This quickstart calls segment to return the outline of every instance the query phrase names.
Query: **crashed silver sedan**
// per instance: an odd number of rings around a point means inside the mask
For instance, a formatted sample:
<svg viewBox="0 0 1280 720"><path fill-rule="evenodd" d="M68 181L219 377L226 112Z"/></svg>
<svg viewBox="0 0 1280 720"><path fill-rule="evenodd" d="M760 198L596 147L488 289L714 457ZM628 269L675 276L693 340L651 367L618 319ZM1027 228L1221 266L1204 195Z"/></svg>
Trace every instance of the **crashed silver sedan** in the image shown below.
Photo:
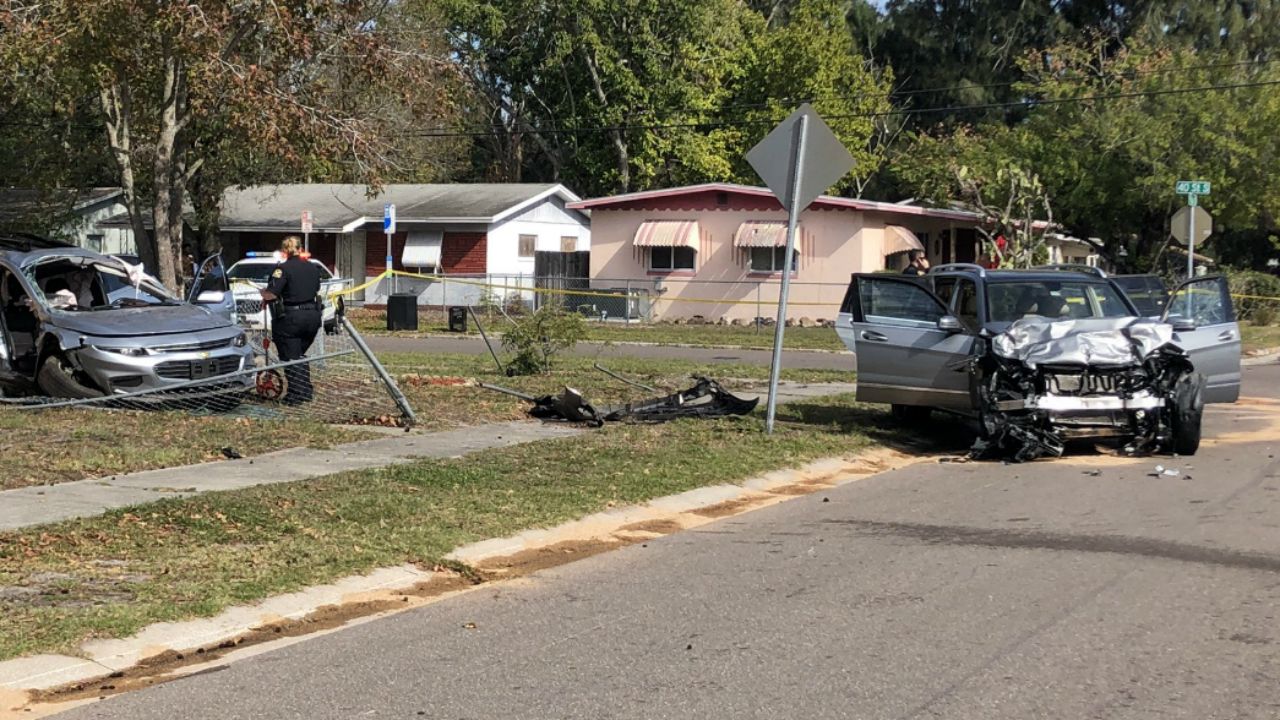
<svg viewBox="0 0 1280 720"><path fill-rule="evenodd" d="M0 247L0 396L42 395L73 400L188 387L197 380L205 390L217 390L224 400L252 387L250 374L232 375L252 366L252 351L241 328L203 307L173 298L160 283L126 262L86 250L31 238L1 238Z"/></svg>
<svg viewBox="0 0 1280 720"><path fill-rule="evenodd" d="M873 273L854 275L837 322L837 333L857 357L859 401L889 403L898 417L920 420L936 408L976 419L980 433L972 454L1021 461L1062 454L1068 441L1083 439L1112 442L1129 455L1156 452L1194 454L1199 447L1204 404L1235 402L1240 384L1240 334L1224 278L1198 278L1177 288L1160 319L1143 319L1129 298L1101 272L1048 269L1029 271L991 271L975 265L943 265L922 279Z"/></svg>

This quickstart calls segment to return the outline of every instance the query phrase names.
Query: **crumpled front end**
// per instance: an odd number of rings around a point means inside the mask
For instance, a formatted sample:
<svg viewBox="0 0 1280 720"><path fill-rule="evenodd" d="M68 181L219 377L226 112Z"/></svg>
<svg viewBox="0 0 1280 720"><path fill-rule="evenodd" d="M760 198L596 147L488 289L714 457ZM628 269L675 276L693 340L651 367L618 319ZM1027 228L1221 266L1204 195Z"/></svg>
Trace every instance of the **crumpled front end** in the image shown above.
<svg viewBox="0 0 1280 720"><path fill-rule="evenodd" d="M975 356L973 398L983 429L972 453L978 457L1000 457L1016 461L1062 455L1067 441L1079 439L1120 440L1123 452L1135 455L1155 451L1168 442L1171 404L1177 382L1193 369L1184 351L1171 344L1173 330L1167 324L1136 318L1071 321L1021 320L993 339Z"/></svg>

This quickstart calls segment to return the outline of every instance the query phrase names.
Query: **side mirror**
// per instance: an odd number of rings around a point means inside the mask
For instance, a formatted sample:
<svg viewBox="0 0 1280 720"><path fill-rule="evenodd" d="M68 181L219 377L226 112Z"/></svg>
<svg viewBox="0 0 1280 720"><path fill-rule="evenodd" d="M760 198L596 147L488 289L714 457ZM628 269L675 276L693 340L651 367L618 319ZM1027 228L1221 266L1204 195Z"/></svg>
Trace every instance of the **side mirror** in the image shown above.
<svg viewBox="0 0 1280 720"><path fill-rule="evenodd" d="M226 294L221 291L204 291L199 294L194 302L197 304L221 304L225 299Z"/></svg>
<svg viewBox="0 0 1280 720"><path fill-rule="evenodd" d="M964 331L964 327L960 320L954 316L948 315L939 319L937 323L938 329L950 333L956 333Z"/></svg>
<svg viewBox="0 0 1280 720"><path fill-rule="evenodd" d="M1173 316L1167 321L1172 325L1174 332L1187 332L1194 331L1197 327L1196 322L1192 319L1180 316Z"/></svg>

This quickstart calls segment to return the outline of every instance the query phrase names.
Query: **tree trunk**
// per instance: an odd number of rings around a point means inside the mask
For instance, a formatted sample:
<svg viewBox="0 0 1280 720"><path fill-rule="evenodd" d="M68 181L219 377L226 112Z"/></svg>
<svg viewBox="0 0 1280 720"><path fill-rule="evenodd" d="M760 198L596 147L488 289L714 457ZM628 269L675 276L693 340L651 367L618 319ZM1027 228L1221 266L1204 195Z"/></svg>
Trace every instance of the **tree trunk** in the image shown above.
<svg viewBox="0 0 1280 720"><path fill-rule="evenodd" d="M176 59L171 56L165 59L165 76L164 95L155 151L154 170L155 201L153 211L155 241L158 259L157 268L160 281L174 293L182 292L180 267L182 222L182 193L177 178L177 161L175 154L179 131L177 85L178 68ZM175 248L175 233L178 241Z"/></svg>
<svg viewBox="0 0 1280 720"><path fill-rule="evenodd" d="M100 100L106 119L106 126L110 148L119 168L122 192L139 256L144 266L150 271L154 271L157 260L154 243L148 233L139 199L132 153L132 107L129 86L118 73L115 78L100 89Z"/></svg>

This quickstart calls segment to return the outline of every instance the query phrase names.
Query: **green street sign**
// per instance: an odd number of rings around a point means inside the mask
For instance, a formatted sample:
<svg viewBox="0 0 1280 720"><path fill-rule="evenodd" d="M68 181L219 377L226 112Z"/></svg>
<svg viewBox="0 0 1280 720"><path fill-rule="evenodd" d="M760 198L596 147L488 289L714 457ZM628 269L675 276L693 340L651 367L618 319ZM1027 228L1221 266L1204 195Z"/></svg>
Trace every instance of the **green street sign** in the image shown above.
<svg viewBox="0 0 1280 720"><path fill-rule="evenodd" d="M1211 183L1207 181L1197 181L1181 180L1176 182L1175 191L1178 194L1191 195L1206 195L1211 194Z"/></svg>

